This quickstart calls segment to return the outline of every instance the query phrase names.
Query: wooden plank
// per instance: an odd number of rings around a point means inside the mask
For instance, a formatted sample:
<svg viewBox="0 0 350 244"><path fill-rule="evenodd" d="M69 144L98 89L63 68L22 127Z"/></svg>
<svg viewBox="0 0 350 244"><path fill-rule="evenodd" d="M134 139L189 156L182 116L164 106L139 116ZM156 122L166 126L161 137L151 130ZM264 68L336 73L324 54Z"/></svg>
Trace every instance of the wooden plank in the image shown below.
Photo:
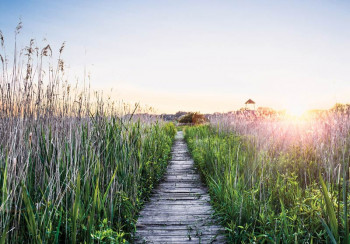
<svg viewBox="0 0 350 244"><path fill-rule="evenodd" d="M200 196L164 196L157 196L153 197L153 195L150 199L150 201L158 201L156 202L163 201L169 201L169 203L176 201L181 202L179 203L184 202L196 200L200 200L202 201L198 201L198 204L204 201L208 201L211 199L207 196L203 196L204 195Z"/></svg>
<svg viewBox="0 0 350 244"><path fill-rule="evenodd" d="M171 243L178 243L176 244L187 243L225 243L225 238L222 236L215 237L215 235L206 235L201 237L191 236L177 237L179 236L158 236L154 235L152 236L144 237L142 241L140 242L135 242L138 243L144 243L145 240L147 244L148 243L162 243L166 244Z"/></svg>
<svg viewBox="0 0 350 244"><path fill-rule="evenodd" d="M187 189L191 188L192 189L196 188L201 187L203 186L201 182L193 183L194 182L187 183L189 182L178 182L174 181L172 182L166 182L166 184L163 184L163 189L172 188L183 189ZM155 192L157 191L152 191Z"/></svg>
<svg viewBox="0 0 350 244"><path fill-rule="evenodd" d="M151 232L156 233L156 231L160 235L167 233L174 235L173 233L180 233L180 235L184 234L184 232L197 232L207 233L216 232L223 233L224 231L222 227L213 225L209 226L187 226L183 225L173 226L160 226L156 225L152 226L146 225L148 226L140 225L138 227L137 225L138 231L138 233L143 234L149 233Z"/></svg>
<svg viewBox="0 0 350 244"><path fill-rule="evenodd" d="M196 225L196 223L203 225L203 224L212 225L216 223L212 222L211 222L207 219L178 219L174 220L158 219L147 219L139 218L141 219L137 221L140 222L136 225L159 225L166 226L179 225L192 226Z"/></svg>
<svg viewBox="0 0 350 244"><path fill-rule="evenodd" d="M151 223L149 222L163 223L169 219L171 219L172 223L178 222L185 223L189 225L195 225L192 223L199 222L204 222L208 221L209 222L211 220L212 216L207 214L186 214L178 216L179 215L160 214L162 215L150 215L146 216L142 215L139 220L140 224Z"/></svg>
<svg viewBox="0 0 350 244"><path fill-rule="evenodd" d="M140 215L140 217L151 216L151 217L154 216L160 217L161 216L174 216L185 219L187 216L192 216L201 217L201 216L206 218L209 216L211 216L215 213L211 210L207 209L196 209L196 212L187 211L186 209L178 210L177 211L165 210L164 209L161 211L143 211L142 215ZM194 210L193 208L192 211Z"/></svg>
<svg viewBox="0 0 350 244"><path fill-rule="evenodd" d="M158 202L152 205L145 206L144 210L145 209L147 211L152 211L157 209L162 210L168 210L172 209L175 211L182 208L193 209L194 211L197 210L204 209L209 211L210 208L210 210L212 209L210 205L206 202L204 201L193 204L192 203L188 204L181 204L180 201L175 201L168 204L164 201L162 202Z"/></svg>
<svg viewBox="0 0 350 244"><path fill-rule="evenodd" d="M210 233L212 232L221 233L224 231L218 227L205 226L197 228L189 227L181 229L157 229L143 230L139 230L139 233L143 235L144 236L154 235L154 234L162 236L164 235L171 236L186 236L189 234L193 236L198 235L205 235L205 233Z"/></svg>
<svg viewBox="0 0 350 244"><path fill-rule="evenodd" d="M213 224L201 223L195 223L197 224L189 225L178 224L170 225L165 225L151 224L145 225L139 224L137 225L139 230L151 229L168 230L186 230L189 228L199 228L203 229L208 228L220 229L221 231L222 227L221 226Z"/></svg>
<svg viewBox="0 0 350 244"><path fill-rule="evenodd" d="M206 190L198 188L181 188L171 187L167 188L166 187L156 192L160 194L163 193L193 193L206 194L207 192Z"/></svg>

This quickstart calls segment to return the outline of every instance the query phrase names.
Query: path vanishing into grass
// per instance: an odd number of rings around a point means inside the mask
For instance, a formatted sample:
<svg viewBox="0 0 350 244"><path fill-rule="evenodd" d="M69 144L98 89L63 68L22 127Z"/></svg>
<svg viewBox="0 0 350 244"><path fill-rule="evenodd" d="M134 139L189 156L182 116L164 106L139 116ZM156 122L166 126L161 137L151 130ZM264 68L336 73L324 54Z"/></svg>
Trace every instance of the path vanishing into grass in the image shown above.
<svg viewBox="0 0 350 244"><path fill-rule="evenodd" d="M213 210L209 202L210 200L206 187L202 183L200 177L189 154L187 146L183 136L183 132L179 131L176 136L172 151L172 159L169 163L166 173L162 182L154 189L149 202L145 204L144 208L141 212L136 226L137 230L135 236L136 240L135 243L226 243L221 226L217 224L213 215Z"/></svg>

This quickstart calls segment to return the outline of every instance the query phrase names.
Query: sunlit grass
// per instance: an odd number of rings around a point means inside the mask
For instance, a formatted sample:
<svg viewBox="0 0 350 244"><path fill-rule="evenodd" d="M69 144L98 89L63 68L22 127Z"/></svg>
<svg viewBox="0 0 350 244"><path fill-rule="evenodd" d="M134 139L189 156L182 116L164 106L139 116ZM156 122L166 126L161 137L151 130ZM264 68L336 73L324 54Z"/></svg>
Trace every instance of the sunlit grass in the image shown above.
<svg viewBox="0 0 350 244"><path fill-rule="evenodd" d="M194 158L209 187L214 206L225 223L228 232L233 242L282 242L286 243L323 242L334 240L347 241L348 225L347 198L349 197L347 185L350 156L350 118L348 112L329 111L318 116L306 116L302 118L292 119L288 116L284 117L254 117L234 115L212 116L210 126L191 127L185 129L186 138Z"/></svg>

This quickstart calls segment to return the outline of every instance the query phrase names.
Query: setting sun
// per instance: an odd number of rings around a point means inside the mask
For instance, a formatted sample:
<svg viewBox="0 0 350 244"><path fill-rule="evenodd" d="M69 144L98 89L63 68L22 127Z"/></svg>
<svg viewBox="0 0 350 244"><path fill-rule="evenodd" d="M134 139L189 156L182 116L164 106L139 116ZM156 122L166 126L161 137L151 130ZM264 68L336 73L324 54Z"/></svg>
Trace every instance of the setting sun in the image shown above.
<svg viewBox="0 0 350 244"><path fill-rule="evenodd" d="M294 116L300 116L304 115L307 111L307 108L302 106L293 106L288 108L287 107L286 113L287 111L287 114Z"/></svg>

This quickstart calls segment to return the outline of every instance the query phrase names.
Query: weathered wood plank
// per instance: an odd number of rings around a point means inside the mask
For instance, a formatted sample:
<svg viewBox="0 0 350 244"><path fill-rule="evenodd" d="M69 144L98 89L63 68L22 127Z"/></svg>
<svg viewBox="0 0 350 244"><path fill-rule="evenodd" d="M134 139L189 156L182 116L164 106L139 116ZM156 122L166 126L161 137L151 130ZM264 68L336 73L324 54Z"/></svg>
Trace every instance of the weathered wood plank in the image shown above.
<svg viewBox="0 0 350 244"><path fill-rule="evenodd" d="M214 231L219 233L223 233L223 231L221 227L217 226L191 226L179 225L167 226L149 225L145 226L143 225L139 225L138 228L138 233L142 234L153 233L159 233L159 235L165 234L168 233L174 235L176 235L173 233L180 233L189 232L193 232L210 233Z"/></svg>
<svg viewBox="0 0 350 244"><path fill-rule="evenodd" d="M149 202L145 204L144 208L141 212L136 226L135 243L226 243L223 228L218 224L214 216L214 212L210 204L210 198L208 194L207 189L203 184L188 151L187 146L183 138L182 132L178 132L176 139L172 148L172 158L168 165L167 172L162 181L157 188L153 190Z"/></svg>
<svg viewBox="0 0 350 244"><path fill-rule="evenodd" d="M151 235L153 236L143 237L143 238L146 243L162 243L166 244L175 243L179 244L184 243L225 243L225 238L222 236L218 236L216 237L211 235L207 235L199 237L193 236L161 236ZM139 243L143 243L145 242L141 242Z"/></svg>
<svg viewBox="0 0 350 244"><path fill-rule="evenodd" d="M161 210L167 211L165 210L174 211L180 211L184 210L188 211L207 210L212 210L212 209L209 203L205 204L200 204L202 205L192 204L175 205L159 204L155 204L149 205L144 208L145 211L152 210L150 211Z"/></svg>

